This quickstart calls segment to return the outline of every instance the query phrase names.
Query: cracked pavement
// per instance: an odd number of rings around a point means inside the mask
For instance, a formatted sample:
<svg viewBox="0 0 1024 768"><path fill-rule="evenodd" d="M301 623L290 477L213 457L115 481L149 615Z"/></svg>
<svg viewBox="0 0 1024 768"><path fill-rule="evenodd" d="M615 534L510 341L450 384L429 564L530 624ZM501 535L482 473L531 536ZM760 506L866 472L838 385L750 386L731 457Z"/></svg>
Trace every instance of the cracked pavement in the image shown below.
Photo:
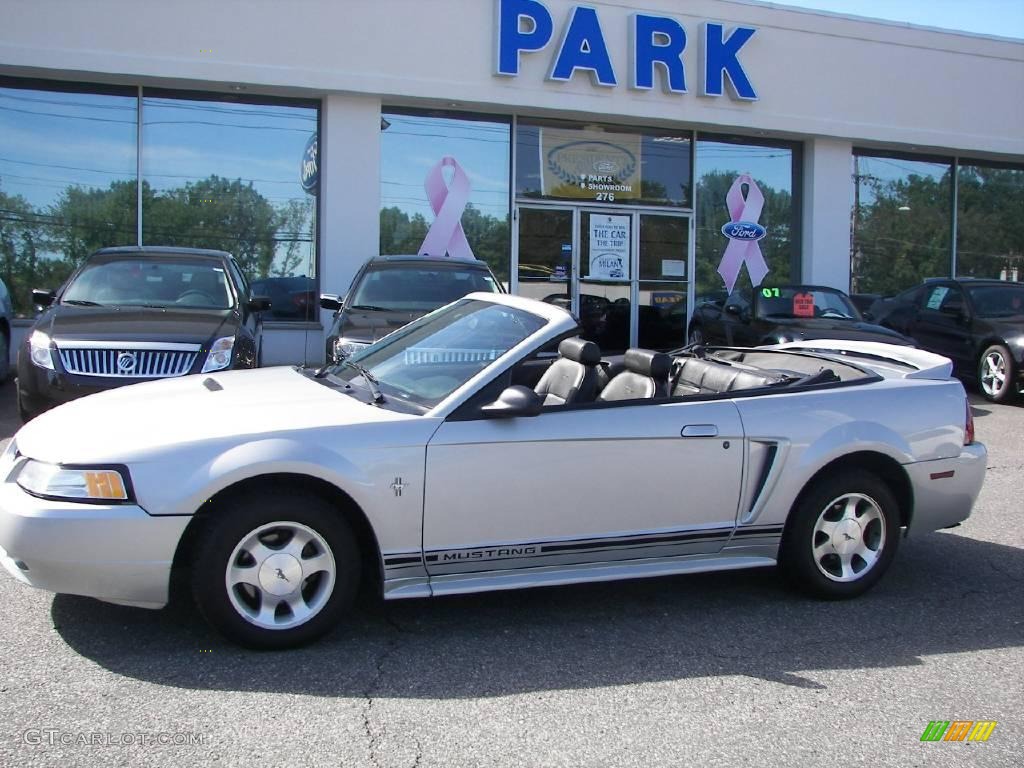
<svg viewBox="0 0 1024 768"><path fill-rule="evenodd" d="M257 653L232 647L209 630L187 603L152 612L30 590L0 574L5 633L0 658L0 765L391 766L809 766L1017 766L1024 751L1024 503L1020 488L1024 406L996 406L973 397L978 435L989 446L991 470L974 516L958 529L904 539L891 571L871 593L853 602L821 603L788 592L772 569L388 603L364 597L349 622L318 644L287 653ZM921 732L934 719L991 719L999 722L987 743L921 743ZM192 734L199 743L107 745L76 743L77 734ZM0 389L0 437L14 432L13 393L9 384Z"/></svg>

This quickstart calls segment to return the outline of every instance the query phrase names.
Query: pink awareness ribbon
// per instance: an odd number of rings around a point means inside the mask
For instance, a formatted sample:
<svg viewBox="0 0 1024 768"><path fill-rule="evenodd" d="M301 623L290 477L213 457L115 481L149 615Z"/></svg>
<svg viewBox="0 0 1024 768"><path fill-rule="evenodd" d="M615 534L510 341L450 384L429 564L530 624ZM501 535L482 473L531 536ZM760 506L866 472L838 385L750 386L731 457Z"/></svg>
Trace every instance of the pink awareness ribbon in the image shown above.
<svg viewBox="0 0 1024 768"><path fill-rule="evenodd" d="M733 183L726 195L726 204L730 214L732 224L753 225L739 228L748 232L759 230L761 236L735 237L724 232L730 225L723 226L723 233L729 237L729 242L717 270L725 282L727 290L731 294L739 275L742 265L746 264L753 286L759 285L769 271L757 241L764 236L764 228L757 224L765 201L763 195L753 178L748 174L741 174ZM743 197L742 186L745 182L748 186L747 198Z"/></svg>
<svg viewBox="0 0 1024 768"><path fill-rule="evenodd" d="M475 259L461 223L461 217L468 203L471 188L468 176L452 156L444 156L429 172L423 185L435 217L419 250L420 255L448 256L460 259ZM447 184L444 177L444 167L451 167L453 171L451 183Z"/></svg>

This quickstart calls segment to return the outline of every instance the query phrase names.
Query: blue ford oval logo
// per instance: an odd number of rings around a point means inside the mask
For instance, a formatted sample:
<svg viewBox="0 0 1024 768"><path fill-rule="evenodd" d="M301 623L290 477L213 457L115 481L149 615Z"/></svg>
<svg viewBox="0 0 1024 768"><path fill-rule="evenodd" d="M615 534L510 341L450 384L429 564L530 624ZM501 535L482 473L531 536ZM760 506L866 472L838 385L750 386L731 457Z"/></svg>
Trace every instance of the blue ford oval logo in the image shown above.
<svg viewBox="0 0 1024 768"><path fill-rule="evenodd" d="M319 178L318 155L318 136L315 132L307 141L303 154L300 172L301 184L303 188L307 193L316 194Z"/></svg>
<svg viewBox="0 0 1024 768"><path fill-rule="evenodd" d="M724 225L721 230L724 235L730 239L744 241L757 241L765 237L767 233L766 228L756 223L752 222L738 221L740 222L729 222Z"/></svg>

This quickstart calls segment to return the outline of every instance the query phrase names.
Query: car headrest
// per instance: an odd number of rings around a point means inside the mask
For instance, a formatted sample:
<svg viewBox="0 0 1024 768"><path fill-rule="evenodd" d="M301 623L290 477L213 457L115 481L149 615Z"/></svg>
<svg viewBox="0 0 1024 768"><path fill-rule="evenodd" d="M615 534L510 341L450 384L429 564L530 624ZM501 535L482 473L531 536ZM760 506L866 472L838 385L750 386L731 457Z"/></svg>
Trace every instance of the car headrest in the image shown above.
<svg viewBox="0 0 1024 768"><path fill-rule="evenodd" d="M626 369L659 380L664 380L668 378L671 367L671 357L666 354L643 349L632 348L626 351L623 360Z"/></svg>
<svg viewBox="0 0 1024 768"><path fill-rule="evenodd" d="M599 347L594 342L585 340L578 337L572 337L561 341L558 347L559 355L587 366L595 366L601 361L601 353Z"/></svg>

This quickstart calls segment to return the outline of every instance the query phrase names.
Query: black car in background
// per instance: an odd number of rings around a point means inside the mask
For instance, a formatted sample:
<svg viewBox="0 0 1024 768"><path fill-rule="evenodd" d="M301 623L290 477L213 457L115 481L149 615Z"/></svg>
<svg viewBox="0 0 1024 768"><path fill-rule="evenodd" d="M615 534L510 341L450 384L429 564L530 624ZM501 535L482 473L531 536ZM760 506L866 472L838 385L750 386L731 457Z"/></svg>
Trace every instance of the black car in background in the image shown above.
<svg viewBox="0 0 1024 768"><path fill-rule="evenodd" d="M725 298L717 298L696 304L689 328L688 342L732 346L753 346L811 339L842 339L871 341L913 346L911 340L893 330L866 322L846 294L836 289L810 285L764 285L739 291Z"/></svg>
<svg viewBox="0 0 1024 768"><path fill-rule="evenodd" d="M956 375L978 382L982 395L993 402L1004 402L1015 398L1024 386L1024 283L986 279L964 278L952 279L936 278L891 297L878 299L869 311L881 324L913 338L921 348L949 357L953 362Z"/></svg>
<svg viewBox="0 0 1024 768"><path fill-rule="evenodd" d="M230 254L221 251L149 246L108 248L95 252L75 271L59 291L33 290L33 302L44 307L18 353L17 399L20 416L25 421L54 406L94 392L143 381L236 368L252 368L260 365L262 324L261 313L270 308L269 298L252 296L242 272Z"/></svg>
<svg viewBox="0 0 1024 768"><path fill-rule="evenodd" d="M265 320L303 320L312 322L319 319L319 297L316 279L305 276L290 276L286 277L270 277L254 279L251 283L251 294L266 297L271 301L271 309L265 316Z"/></svg>
<svg viewBox="0 0 1024 768"><path fill-rule="evenodd" d="M357 272L345 297L321 295L321 307L336 311L326 343L326 362L335 362L345 358L382 337L437 308L476 291L504 293L503 287L484 261L431 256L379 256L369 259Z"/></svg>

